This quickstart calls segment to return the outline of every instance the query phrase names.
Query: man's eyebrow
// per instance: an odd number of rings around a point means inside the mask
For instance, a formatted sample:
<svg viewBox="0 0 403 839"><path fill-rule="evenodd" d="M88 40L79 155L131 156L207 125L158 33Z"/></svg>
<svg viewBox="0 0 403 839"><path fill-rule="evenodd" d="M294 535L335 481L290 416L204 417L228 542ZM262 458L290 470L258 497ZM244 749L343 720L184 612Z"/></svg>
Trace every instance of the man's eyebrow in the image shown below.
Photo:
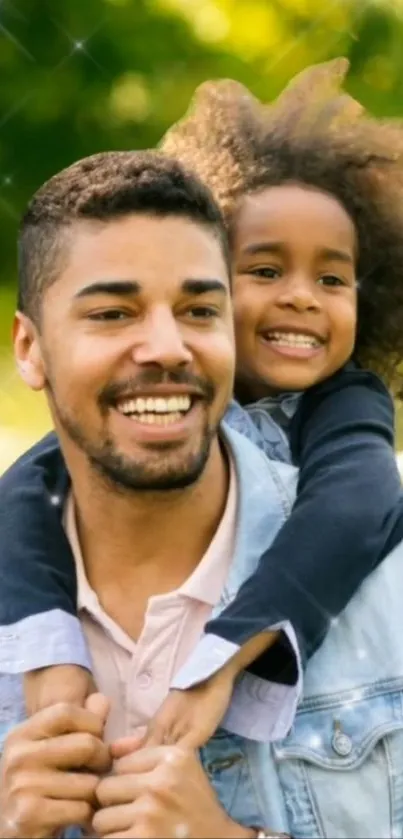
<svg viewBox="0 0 403 839"><path fill-rule="evenodd" d="M139 294L141 287L140 283L134 280L109 280L105 281L98 281L83 287L74 295L77 300L85 297L89 297L97 295L106 294L117 296L127 296Z"/></svg>
<svg viewBox="0 0 403 839"><path fill-rule="evenodd" d="M186 279L182 285L182 291L192 295L201 295L210 292L218 292L224 294L228 294L229 290L225 284L221 280L215 279L208 279L198 278L196 279Z"/></svg>

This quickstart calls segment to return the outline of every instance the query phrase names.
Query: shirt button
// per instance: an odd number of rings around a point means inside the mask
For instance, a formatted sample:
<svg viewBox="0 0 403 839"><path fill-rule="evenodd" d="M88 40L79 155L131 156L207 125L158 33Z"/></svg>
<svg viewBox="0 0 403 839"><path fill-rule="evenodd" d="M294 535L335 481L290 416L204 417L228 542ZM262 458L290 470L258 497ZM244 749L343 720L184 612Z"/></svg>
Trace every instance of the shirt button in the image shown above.
<svg viewBox="0 0 403 839"><path fill-rule="evenodd" d="M352 750L353 746L351 738L347 735L340 731L336 731L332 739L332 748L338 755L342 757L346 757L350 755Z"/></svg>
<svg viewBox="0 0 403 839"><path fill-rule="evenodd" d="M145 671L139 675L138 678L138 683L139 687L143 689L147 689L151 684L152 680L152 676L150 672L149 671Z"/></svg>

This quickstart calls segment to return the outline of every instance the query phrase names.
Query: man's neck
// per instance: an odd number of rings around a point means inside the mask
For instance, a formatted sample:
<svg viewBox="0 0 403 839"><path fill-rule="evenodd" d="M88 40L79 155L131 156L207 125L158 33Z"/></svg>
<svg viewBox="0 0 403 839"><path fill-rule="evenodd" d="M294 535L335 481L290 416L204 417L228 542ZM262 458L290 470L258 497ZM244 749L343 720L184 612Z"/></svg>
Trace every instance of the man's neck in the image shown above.
<svg viewBox="0 0 403 839"><path fill-rule="evenodd" d="M224 512L228 493L229 471L226 458L218 441L213 444L209 460L202 476L196 484L183 490L166 493L120 493L110 487L98 476L88 470L80 470L80 475L72 475L78 533L87 577L91 586L105 603L104 593L114 590L125 593L136 590L136 599L147 602L150 596L166 593L179 587L196 568L210 544Z"/></svg>

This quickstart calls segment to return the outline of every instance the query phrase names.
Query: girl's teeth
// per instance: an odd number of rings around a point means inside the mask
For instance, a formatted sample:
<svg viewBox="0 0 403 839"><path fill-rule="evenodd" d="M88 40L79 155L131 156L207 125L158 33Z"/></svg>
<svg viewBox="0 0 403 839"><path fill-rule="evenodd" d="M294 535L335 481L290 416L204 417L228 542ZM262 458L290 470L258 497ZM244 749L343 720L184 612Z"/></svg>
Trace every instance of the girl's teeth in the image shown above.
<svg viewBox="0 0 403 839"><path fill-rule="evenodd" d="M315 348L320 346L320 342L312 336L304 335L300 335L292 333L285 333L273 332L268 334L268 339L271 343L275 343L280 345L294 347L298 347Z"/></svg>

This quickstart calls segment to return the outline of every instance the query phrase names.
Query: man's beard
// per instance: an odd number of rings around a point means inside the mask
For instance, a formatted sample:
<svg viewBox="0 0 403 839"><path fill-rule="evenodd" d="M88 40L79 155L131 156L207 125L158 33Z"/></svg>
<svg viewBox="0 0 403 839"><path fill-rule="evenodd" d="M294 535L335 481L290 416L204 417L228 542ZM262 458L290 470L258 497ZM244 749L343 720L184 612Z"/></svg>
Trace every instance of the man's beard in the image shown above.
<svg viewBox="0 0 403 839"><path fill-rule="evenodd" d="M87 438L79 424L64 412L60 411L54 402L53 407L60 427L86 456L90 464L108 483L121 490L159 492L164 492L183 489L192 485L200 478L206 466L210 453L212 440L216 433L216 429L210 429L206 424L203 429L200 444L197 450L181 457L179 449L177 458L172 457L173 462L169 463L171 451L174 455L175 449L171 446L160 446L159 451L150 451L150 461L160 460L161 469L155 468L146 461L146 452L143 462L132 460L117 451L112 439L106 438L102 444L96 445ZM165 460L165 468L162 467Z"/></svg>
<svg viewBox="0 0 403 839"><path fill-rule="evenodd" d="M106 433L104 439L98 441L90 438L83 427L73 416L71 412L63 407L57 397L57 390L47 376L47 391L56 423L59 427L84 454L92 468L116 489L133 491L166 492L183 489L192 485L201 477L209 458L212 442L217 433L219 421L211 428L206 417L203 426L198 432L199 442L196 449L181 453L181 446L176 443L166 441L149 447L149 458L147 458L147 446L143 448L142 455L137 461L120 452L113 438ZM211 405L214 400L215 390L211 383L183 371L171 372L156 371L148 371L130 381L111 383L105 386L98 396L98 404L101 416L106 421L109 411L116 406L117 400L124 392L137 391L143 386L165 383L182 385L186 384L198 389L206 406Z"/></svg>
<svg viewBox="0 0 403 839"><path fill-rule="evenodd" d="M217 427L209 427L207 419L198 435L200 439L199 445L192 451L182 452L179 445L171 443L162 443L149 449L149 459L147 459L147 448L144 446L142 458L137 461L118 451L113 439L106 435L104 440L98 442L90 438L80 423L75 420L69 411L62 409L55 397L54 391L48 384L48 394L56 426L81 450L92 468L116 489L130 491L166 492L183 489L192 485L201 477L209 458L212 442L217 432Z"/></svg>

